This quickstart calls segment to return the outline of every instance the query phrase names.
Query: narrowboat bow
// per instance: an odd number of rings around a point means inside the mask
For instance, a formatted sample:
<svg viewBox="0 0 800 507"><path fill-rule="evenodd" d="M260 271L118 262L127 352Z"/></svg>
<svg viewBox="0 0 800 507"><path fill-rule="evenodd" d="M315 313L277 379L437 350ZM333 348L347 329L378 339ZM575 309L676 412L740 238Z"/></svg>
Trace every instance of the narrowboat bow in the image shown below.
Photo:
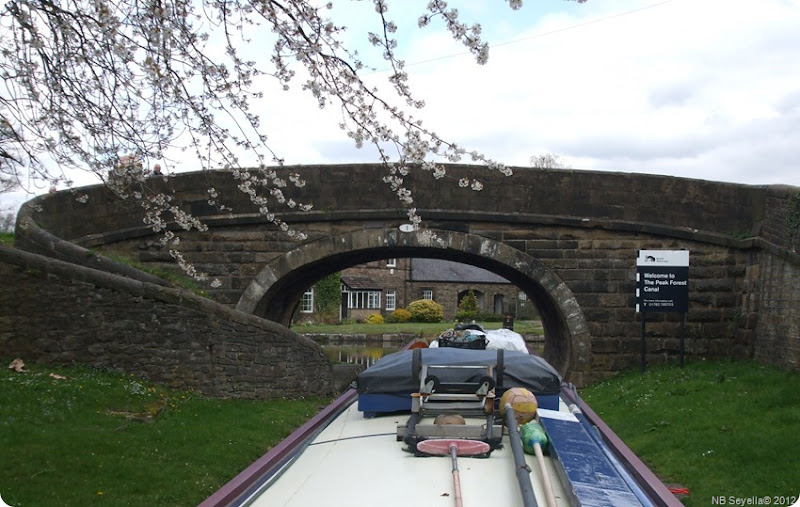
<svg viewBox="0 0 800 507"><path fill-rule="evenodd" d="M385 357L359 375L356 385L201 504L201 506L385 506L536 506L682 506L668 489L592 411L548 363L536 356L512 350L471 350L443 347L399 351ZM500 406L503 393L514 388L525 388L537 397L535 419L545 436L536 453L524 453L518 416L511 403Z"/></svg>

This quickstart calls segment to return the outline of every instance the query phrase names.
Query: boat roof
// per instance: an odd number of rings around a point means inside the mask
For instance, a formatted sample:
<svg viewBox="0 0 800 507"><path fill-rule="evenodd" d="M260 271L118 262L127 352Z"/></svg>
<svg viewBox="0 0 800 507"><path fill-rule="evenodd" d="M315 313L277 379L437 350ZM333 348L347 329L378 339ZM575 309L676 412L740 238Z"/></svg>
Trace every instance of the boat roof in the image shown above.
<svg viewBox="0 0 800 507"><path fill-rule="evenodd" d="M407 419L408 414L365 418L353 403L312 441L299 456L243 501L241 505L272 507L309 506L344 507L381 505L386 507L433 506L453 506L454 497L451 459L447 456L418 457L404 449L405 444L396 438L396 427ZM458 464L464 507L492 504L507 507L522 505L510 445L492 452L489 458L459 457ZM559 482L555 496L564 500L558 505L569 505L567 493ZM545 497L540 480L532 481L535 495ZM528 463L532 470L536 468L535 457L529 456ZM554 476L557 472L550 461L547 473Z"/></svg>
<svg viewBox="0 0 800 507"><path fill-rule="evenodd" d="M457 459L464 505L530 506L520 491L526 489L527 475L520 470L530 470L530 484L540 505L544 505L545 482L552 482L558 506L579 505L610 507L651 505L678 506L683 505L578 396L572 385L561 385L561 376L539 357L521 353L443 348L406 351L387 356L359 376L357 388L348 391L202 503L200 507L253 505L270 506L351 506L365 505L408 506L452 505L455 493L449 457L424 457L418 444L426 438L477 438L471 435L484 435L492 450L482 458L465 457ZM533 379L544 384L535 390L540 402L535 415L549 437L542 466L536 456L522 455L518 440L510 440L508 434L514 426L511 413L502 427L491 409L465 412L465 426L443 426L429 415L450 409L448 404L408 403L406 398L449 398L449 391L426 390L419 383L428 365L445 365L449 368L473 370L461 364L477 363L488 369L500 385L517 360L523 368L538 370ZM370 409L361 406L364 397L378 403ZM473 386L460 382L442 382L439 386ZM467 405L466 399L478 396L464 391L460 404ZM403 407L399 412L381 408L389 396L388 408ZM476 384L486 385L484 376Z"/></svg>
<svg viewBox="0 0 800 507"><path fill-rule="evenodd" d="M202 503L201 507L222 506L353 506L381 504L387 506L453 506L454 489L450 457L419 457L409 451L399 435L408 414L399 413L367 418L357 408L355 391L351 389L324 411ZM580 420L584 415L572 402L587 408L587 417L597 417L580 399L572 399L565 390L560 397L558 410L538 410L539 420L558 443L547 444L544 473L551 479L558 506L579 505L612 507L649 505L682 506L681 502L619 441L605 435L606 425L594 426ZM515 475L516 469L508 436L504 435L504 445L485 458L458 457L458 465L464 506L501 505L505 507L524 506ZM535 456L525 454L525 464L530 470L531 485L540 505L544 506L544 477Z"/></svg>

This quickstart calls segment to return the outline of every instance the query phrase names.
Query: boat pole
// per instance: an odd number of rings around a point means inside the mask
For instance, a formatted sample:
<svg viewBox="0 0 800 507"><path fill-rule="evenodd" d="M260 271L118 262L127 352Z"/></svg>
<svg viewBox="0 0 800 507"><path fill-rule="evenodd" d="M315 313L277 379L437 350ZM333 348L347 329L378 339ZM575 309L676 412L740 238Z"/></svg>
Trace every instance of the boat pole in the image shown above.
<svg viewBox="0 0 800 507"><path fill-rule="evenodd" d="M524 433L523 438L523 449L527 451L532 447L536 456L543 483L548 507L557 507L554 491L550 477L547 471L542 449L542 445L547 445L547 436L545 430L538 421L533 420L522 426L521 433Z"/></svg>
<svg viewBox="0 0 800 507"><path fill-rule="evenodd" d="M517 425L514 411L511 403L506 403L504 408L505 412L505 421L509 431L509 439L511 444L512 452L515 464L515 471L517 479L519 485L524 507L538 507L530 478L530 474L531 470L525 459L522 441Z"/></svg>
<svg viewBox="0 0 800 507"><path fill-rule="evenodd" d="M457 456L472 456L485 454L491 450L490 446L485 442L476 440L458 439L430 439L421 441L417 445L417 450L423 453L434 455L450 455L452 462L452 472L454 484L454 489L455 503L456 507L463 507L460 482L460 476L458 467Z"/></svg>
<svg viewBox="0 0 800 507"><path fill-rule="evenodd" d="M452 473L454 482L454 486L455 502L456 507L462 507L463 505L461 491L460 478L457 460L458 452L458 448L454 445L450 445L450 449L452 465Z"/></svg>

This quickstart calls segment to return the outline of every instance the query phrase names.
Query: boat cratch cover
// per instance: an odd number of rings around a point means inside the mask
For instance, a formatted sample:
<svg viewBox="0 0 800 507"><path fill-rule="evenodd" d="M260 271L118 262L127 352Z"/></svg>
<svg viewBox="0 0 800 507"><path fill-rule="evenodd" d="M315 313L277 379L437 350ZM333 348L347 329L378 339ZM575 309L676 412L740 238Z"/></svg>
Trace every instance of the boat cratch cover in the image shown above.
<svg viewBox="0 0 800 507"><path fill-rule="evenodd" d="M414 350L404 350L386 356L357 376L357 393L362 394L409 394L418 392L420 387L419 378L414 378L412 361ZM503 351L502 379L497 378L497 385L505 389L513 387L524 387L539 395L558 395L561 387L561 375L541 357L516 351ZM496 370L498 354L497 350L473 350L441 347L420 349L422 364L429 365L471 366L490 365ZM454 379L461 382L477 382L479 378Z"/></svg>

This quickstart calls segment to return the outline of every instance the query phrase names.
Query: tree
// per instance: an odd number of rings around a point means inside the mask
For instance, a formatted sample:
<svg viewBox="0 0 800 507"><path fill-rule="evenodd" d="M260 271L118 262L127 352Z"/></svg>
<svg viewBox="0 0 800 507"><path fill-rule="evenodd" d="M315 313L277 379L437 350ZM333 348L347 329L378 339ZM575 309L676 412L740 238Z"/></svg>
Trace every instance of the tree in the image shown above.
<svg viewBox="0 0 800 507"><path fill-rule="evenodd" d="M461 300L458 305L458 309L455 316L456 320L462 321L463 320L471 320L476 318L479 313L478 299L471 288L466 295Z"/></svg>
<svg viewBox="0 0 800 507"><path fill-rule="evenodd" d="M13 134L8 124L0 118L0 232L6 233L12 232L15 220L15 213L12 212L9 206L2 204L3 195L13 191L20 187L17 174L13 167L19 163L16 155L13 151L15 142L12 138Z"/></svg>
<svg viewBox="0 0 800 507"><path fill-rule="evenodd" d="M9 233L13 232L14 221L16 216L12 213L0 211L0 233Z"/></svg>
<svg viewBox="0 0 800 507"><path fill-rule="evenodd" d="M333 321L338 320L342 296L341 289L341 279L340 272L335 272L323 278L315 284L315 298L316 312L325 320Z"/></svg>
<svg viewBox="0 0 800 507"><path fill-rule="evenodd" d="M566 164L562 162L560 156L549 153L540 155L532 156L530 162L532 167L544 169L556 169L565 168Z"/></svg>
<svg viewBox="0 0 800 507"><path fill-rule="evenodd" d="M0 195L12 191L19 187L18 175L15 169L20 163L18 156L14 153L14 149L18 141L14 136L15 134L12 128L4 118L0 118Z"/></svg>
<svg viewBox="0 0 800 507"><path fill-rule="evenodd" d="M429 130L411 112L425 105L412 95L403 61L397 57L396 25L389 17L389 0L374 0L376 30L365 35L391 70L388 82L391 92L377 91L361 78L368 66L344 41L345 26L331 16L332 3L320 6L310 0L97 0L9 0L0 11L0 73L5 85L0 88L0 123L13 149L0 153L6 167L28 172L50 183L71 182L64 170L89 170L121 197L141 200L146 223L163 235L162 241L186 271L202 279L181 257L175 235L164 226L173 220L186 229L204 229L204 225L170 203L170 197L154 193L144 182L156 160L168 167L185 151L194 154L203 170L227 168L262 214L294 238L306 238L277 219L274 209L284 206L310 209L312 204L285 199L282 189L289 185L304 186L298 175L285 171L278 147L272 146L257 111L260 100L281 100L261 93L259 85L273 79L285 90L300 86L322 107L338 107L343 115L339 126L357 145L372 144L386 169L383 179L406 207L410 222L421 222L403 178L416 166L438 178L446 176L440 161L457 162L465 156L510 176L511 171L500 163L465 149ZM419 19L419 27L439 22L474 55L479 65L488 59L488 44L480 38L480 24L466 25L444 0L431 0ZM256 37L270 32L271 56L249 61L244 51ZM209 203L225 210L224 197L209 188ZM458 184L480 191L481 181L462 181ZM521 7L521 0L506 0L513 10Z"/></svg>

